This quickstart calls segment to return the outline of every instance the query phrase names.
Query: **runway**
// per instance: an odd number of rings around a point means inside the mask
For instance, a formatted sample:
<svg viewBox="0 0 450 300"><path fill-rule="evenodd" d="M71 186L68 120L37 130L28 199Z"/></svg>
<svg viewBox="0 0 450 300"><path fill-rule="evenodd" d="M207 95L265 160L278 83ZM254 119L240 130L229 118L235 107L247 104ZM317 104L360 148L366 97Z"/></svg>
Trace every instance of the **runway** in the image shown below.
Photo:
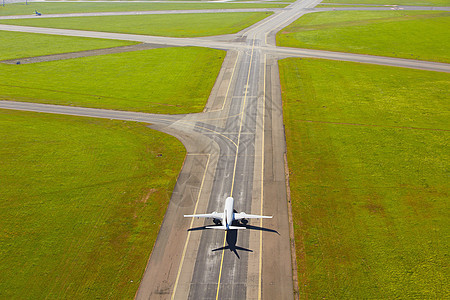
<svg viewBox="0 0 450 300"><path fill-rule="evenodd" d="M210 47L227 50L227 55L204 112L198 114L180 115L161 115L27 103L0 101L0 108L25 110L135 121L149 123L151 127L175 136L185 145L188 153L177 182L156 242L136 295L137 299L289 299L295 298L295 285L293 279L289 216L285 180L285 146L280 84L277 59L287 57L313 57L427 69L437 71L450 72L450 66L446 64L312 50L274 47L274 34L321 1L308 0L297 2L238 34L218 37L182 39L84 31L0 25L0 30L5 30L129 40L165 45ZM183 214L208 213L214 211L222 211L227 196L234 196L236 210L256 214L274 215L274 219L248 222L247 230L234 231L207 230L203 227L211 221L182 218Z"/></svg>
<svg viewBox="0 0 450 300"><path fill-rule="evenodd" d="M276 110L265 93L270 94L270 84L265 89L263 79L269 68L263 56L254 50L246 52L230 52L225 63L229 67L223 69L219 77L224 80L215 89L206 113L180 116L161 115L28 103L1 101L0 108L13 109L144 122L159 130L175 135L184 143L188 151L182 172L179 177L157 241L136 298L141 299L166 299L170 297L196 299L214 298L225 299L258 298L262 293L262 279L270 283L267 293L286 294L286 298L292 298L292 277L289 242L289 228L284 183L284 145L279 152L277 172L272 171L263 184L263 158L270 159L270 170L274 164L272 154L264 154L267 147L272 148L272 120L278 118L278 131L274 134L278 139L283 137L280 105ZM251 213L264 213L276 215L274 221L249 223L249 229L238 233L230 231L226 238L224 247L225 231L201 230L205 223L201 221L181 218L183 214L219 211L223 208L225 198L231 195L235 198L235 209ZM265 263L264 252L270 257L276 252L279 258L275 261ZM263 193L273 198L263 206ZM270 268L270 272L264 272L261 268ZM273 264L280 272L275 273ZM263 244L261 238L268 239Z"/></svg>

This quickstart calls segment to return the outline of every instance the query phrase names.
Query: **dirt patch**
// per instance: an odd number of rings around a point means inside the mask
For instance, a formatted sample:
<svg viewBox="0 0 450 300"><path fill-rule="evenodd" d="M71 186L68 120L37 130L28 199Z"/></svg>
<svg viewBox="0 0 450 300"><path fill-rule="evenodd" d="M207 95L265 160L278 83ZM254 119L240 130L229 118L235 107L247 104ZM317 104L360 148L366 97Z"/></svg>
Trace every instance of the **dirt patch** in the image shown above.
<svg viewBox="0 0 450 300"><path fill-rule="evenodd" d="M135 203L139 203L137 202L143 203L147 203L151 195L157 192L159 190L152 188L148 190L148 192L138 201L137 199ZM141 207L141 210L137 209L136 208L133 215L133 219L135 219L139 216L138 215L142 209Z"/></svg>
<svg viewBox="0 0 450 300"><path fill-rule="evenodd" d="M141 44L102 49L91 50L76 52L65 53L50 55L41 56L0 61L0 63L11 64L27 64L45 62L62 60L93 56L112 54L117 53L138 51L169 47L164 45L145 43L141 43Z"/></svg>
<svg viewBox="0 0 450 300"><path fill-rule="evenodd" d="M146 195L142 198L140 202L145 203L147 203L148 199L149 199L150 195L158 191L156 190L158 189L153 189L153 188L149 190Z"/></svg>
<svg viewBox="0 0 450 300"><path fill-rule="evenodd" d="M384 207L378 204L374 203L369 203L365 205L365 208L370 212L374 214L384 214Z"/></svg>

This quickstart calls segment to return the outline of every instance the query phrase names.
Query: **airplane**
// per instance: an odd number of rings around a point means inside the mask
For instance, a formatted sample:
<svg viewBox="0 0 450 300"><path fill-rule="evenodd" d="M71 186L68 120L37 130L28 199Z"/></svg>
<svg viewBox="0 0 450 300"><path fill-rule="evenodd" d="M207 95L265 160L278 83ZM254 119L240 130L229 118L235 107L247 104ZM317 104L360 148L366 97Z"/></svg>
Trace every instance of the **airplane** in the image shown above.
<svg viewBox="0 0 450 300"><path fill-rule="evenodd" d="M255 219L268 218L272 218L272 216L264 216L248 214L244 212L238 213L234 212L234 200L232 197L228 197L225 202L225 208L223 213L213 212L209 214L183 215L185 217L208 218L212 218L215 224L222 223L218 226L208 226L205 228L212 229L232 230L235 229L244 229L247 227L232 226L232 222L235 221L245 219Z"/></svg>

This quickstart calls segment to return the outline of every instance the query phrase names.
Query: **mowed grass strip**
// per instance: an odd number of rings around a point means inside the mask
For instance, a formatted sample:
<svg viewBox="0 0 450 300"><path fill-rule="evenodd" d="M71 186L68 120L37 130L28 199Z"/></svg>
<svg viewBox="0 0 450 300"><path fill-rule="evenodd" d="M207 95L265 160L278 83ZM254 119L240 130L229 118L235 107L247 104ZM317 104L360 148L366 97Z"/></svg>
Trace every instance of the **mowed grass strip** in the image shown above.
<svg viewBox="0 0 450 300"><path fill-rule="evenodd" d="M0 299L92 299L101 298L132 299L139 285L185 155L184 146L174 138L147 128L144 124L126 122L0 110L0 204L2 215L0 222Z"/></svg>
<svg viewBox="0 0 450 300"><path fill-rule="evenodd" d="M424 60L443 62L450 62L450 36L447 31L450 26L450 12L400 11L373 11L369 12L359 11L348 12L344 11L338 12L325 12L308 14L300 18L295 22L281 31L277 35L277 44L280 46L306 48L366 54Z"/></svg>
<svg viewBox="0 0 450 300"><path fill-rule="evenodd" d="M97 31L138 34L157 36L180 37L195 37L231 34L238 32L267 17L273 13L267 12L248 13L216 13L194 14L175 14L153 15L113 16L83 17L75 17L36 19L0 20L0 23L28 26L82 30Z"/></svg>
<svg viewBox="0 0 450 300"><path fill-rule="evenodd" d="M251 8L283 8L287 4L265 3L198 3L150 3L132 3L134 2L127 3L112 1L108 3L104 2L98 3L95 0L90 2L70 3L47 3L31 2L27 5L23 3L6 4L4 7L0 5L0 16L13 15L32 15L36 10L44 15L48 14L71 13L102 12L142 11L177 10L213 9L228 9Z"/></svg>
<svg viewBox="0 0 450 300"><path fill-rule="evenodd" d="M407 299L446 298L450 297L448 248L450 233L449 197L450 187L448 182L450 123L449 104L450 74L341 62L307 59L286 59L280 61L280 66L290 179L300 294L300 298L321 299Z"/></svg>
<svg viewBox="0 0 450 300"><path fill-rule="evenodd" d="M109 40L105 39L100 39L76 37L60 36L40 34L0 31L0 60L13 59L55 54L82 51L138 44L134 42Z"/></svg>
<svg viewBox="0 0 450 300"><path fill-rule="evenodd" d="M398 5L421 6L450 6L450 0L324 0L323 3L332 3L355 4L371 4L392 5Z"/></svg>
<svg viewBox="0 0 450 300"><path fill-rule="evenodd" d="M225 51L202 48L184 47L182 48L167 48L115 54L33 64L15 65L0 64L0 99L7 100L33 102L135 111L173 114L199 112L203 110L220 69L225 55Z"/></svg>
<svg viewBox="0 0 450 300"><path fill-rule="evenodd" d="M358 7L362 8L377 7L381 7L385 5L371 5L353 4L355 5L347 4L337 4L331 3L329 4L320 4L315 6L315 8L341 8Z"/></svg>

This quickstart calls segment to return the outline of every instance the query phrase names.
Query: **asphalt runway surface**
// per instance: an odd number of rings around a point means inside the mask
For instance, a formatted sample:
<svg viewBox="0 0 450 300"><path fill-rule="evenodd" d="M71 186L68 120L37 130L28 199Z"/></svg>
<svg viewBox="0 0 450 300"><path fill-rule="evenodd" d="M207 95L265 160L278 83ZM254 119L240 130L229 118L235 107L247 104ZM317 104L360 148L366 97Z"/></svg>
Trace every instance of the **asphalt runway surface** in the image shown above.
<svg viewBox="0 0 450 300"><path fill-rule="evenodd" d="M197 46L224 49L228 52L205 109L203 113L183 115L164 115L5 101L0 101L0 108L146 122L151 127L175 136L186 146L187 154L156 242L136 295L137 299L289 299L295 298L295 288L291 249L289 214L286 193L285 146L280 85L278 71L278 59L286 57L314 57L426 69L437 71L450 72L449 65L437 63L312 50L274 47L275 35L277 31L286 26L320 2L313 0L297 2L237 34L216 37L181 39L122 34L1 25L0 30L7 30L130 40L172 46ZM247 229L237 231L207 230L203 226L212 224L210 220L183 218L183 214L209 213L213 211L222 212L227 196L234 196L236 210L254 214L274 215L273 220L253 220L246 224Z"/></svg>

